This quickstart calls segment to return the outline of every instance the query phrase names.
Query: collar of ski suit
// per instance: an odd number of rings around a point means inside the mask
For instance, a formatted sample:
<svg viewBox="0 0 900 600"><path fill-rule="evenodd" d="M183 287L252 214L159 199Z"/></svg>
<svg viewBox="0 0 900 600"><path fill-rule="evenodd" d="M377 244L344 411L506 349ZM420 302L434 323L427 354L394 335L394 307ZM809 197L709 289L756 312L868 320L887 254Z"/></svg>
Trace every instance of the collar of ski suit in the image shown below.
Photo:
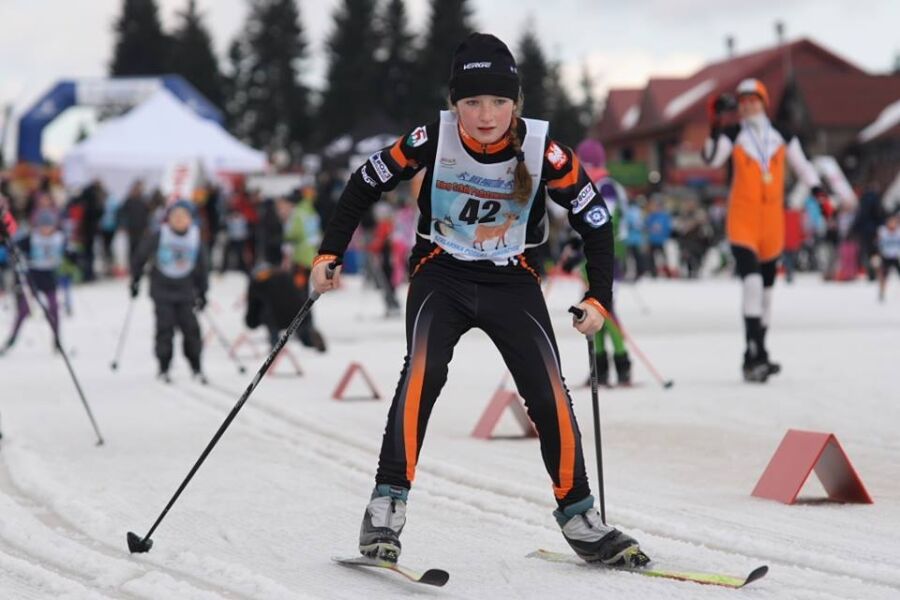
<svg viewBox="0 0 900 600"><path fill-rule="evenodd" d="M508 135L509 130L497 141L491 144L483 144L467 133L460 122L458 128L461 139L467 148L474 152L484 154L495 154L505 149L510 146ZM514 117L509 128L518 126L518 120Z"/></svg>

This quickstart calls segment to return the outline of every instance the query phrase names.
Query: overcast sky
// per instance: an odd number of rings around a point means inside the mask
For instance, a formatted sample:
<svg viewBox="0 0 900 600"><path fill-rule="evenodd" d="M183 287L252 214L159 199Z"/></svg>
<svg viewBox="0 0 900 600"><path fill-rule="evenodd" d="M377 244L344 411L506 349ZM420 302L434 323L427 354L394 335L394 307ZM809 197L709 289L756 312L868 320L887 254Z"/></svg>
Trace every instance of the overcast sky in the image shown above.
<svg viewBox="0 0 900 600"><path fill-rule="evenodd" d="M770 45L775 41L774 22L784 21L788 38L809 37L859 66L873 72L889 72L900 49L900 0L745 0L618 0L472 0L476 29L497 34L514 48L527 22L532 22L549 57L562 61L567 84L577 93L577 82L584 64L595 78L598 97L610 86L641 86L650 75L687 75L708 61L724 57L726 35L734 35L739 53ZM112 24L121 10L122 0L0 0L0 106L10 102L19 114L58 79L105 76L112 50ZM298 0L301 17L311 54L302 77L310 86L320 87L325 69L323 45L332 27L332 13L342 0ZM221 58L246 19L248 0L197 0ZM406 0L412 26L417 33L423 29L428 13L429 0ZM158 0L164 27L170 29L187 0Z"/></svg>

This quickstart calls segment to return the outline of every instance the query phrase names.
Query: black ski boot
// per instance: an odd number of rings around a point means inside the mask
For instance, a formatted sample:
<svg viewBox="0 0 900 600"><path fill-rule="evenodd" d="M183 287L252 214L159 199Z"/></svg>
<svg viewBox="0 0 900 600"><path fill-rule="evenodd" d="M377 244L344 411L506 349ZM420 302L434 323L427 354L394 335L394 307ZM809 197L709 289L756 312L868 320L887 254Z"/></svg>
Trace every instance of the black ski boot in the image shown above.
<svg viewBox="0 0 900 600"><path fill-rule="evenodd" d="M632 382L631 379L631 368L632 364L627 353L613 356L615 366L617 374L617 382L619 386L630 386Z"/></svg>
<svg viewBox="0 0 900 600"><path fill-rule="evenodd" d="M172 384L172 380L167 370L165 371L160 371L157 376L158 379L164 383L168 384Z"/></svg>
<svg viewBox="0 0 900 600"><path fill-rule="evenodd" d="M597 372L598 386L609 386L609 360L606 352L595 353L594 358ZM591 387L591 379L589 374L584 387Z"/></svg>
<svg viewBox="0 0 900 600"><path fill-rule="evenodd" d="M594 507L594 497L588 497L561 510L557 509L553 513L567 542L579 557L588 562L600 562L608 566L627 567L636 567L646 565L650 560L640 549L638 542L626 534L602 522L600 514Z"/></svg>
<svg viewBox="0 0 900 600"><path fill-rule="evenodd" d="M400 487L381 484L376 487L366 508L360 529L359 548L362 555L375 559L396 563L401 551L401 544L399 538L406 521L406 502L409 490Z"/></svg>
<svg viewBox="0 0 900 600"><path fill-rule="evenodd" d="M770 375L770 363L765 355L753 355L749 350L745 352L742 368L743 377L746 382L755 383L765 383Z"/></svg>
<svg viewBox="0 0 900 600"><path fill-rule="evenodd" d="M202 371L199 354L198 356L194 356L188 357L189 363L191 367L192 373L192 378L196 381L203 385L208 385L208 380Z"/></svg>
<svg viewBox="0 0 900 600"><path fill-rule="evenodd" d="M743 359L742 370L744 381L752 383L765 383L770 375L768 356L765 346L765 329L762 325L759 317L745 317L745 326L746 348Z"/></svg>
<svg viewBox="0 0 900 600"><path fill-rule="evenodd" d="M768 372L769 376L775 375L781 372L781 365L778 363L770 361L768 358L767 352L763 351L766 355L766 359L768 367ZM762 347L765 348L765 339L767 334L768 328L764 326L761 330L762 332L761 338L762 340Z"/></svg>

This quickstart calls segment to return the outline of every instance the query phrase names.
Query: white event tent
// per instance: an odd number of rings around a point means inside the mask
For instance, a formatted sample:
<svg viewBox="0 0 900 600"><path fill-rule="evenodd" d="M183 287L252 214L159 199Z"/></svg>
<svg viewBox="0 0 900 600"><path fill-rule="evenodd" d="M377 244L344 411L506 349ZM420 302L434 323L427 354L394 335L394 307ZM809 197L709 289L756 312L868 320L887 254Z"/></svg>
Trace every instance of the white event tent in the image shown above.
<svg viewBox="0 0 900 600"><path fill-rule="evenodd" d="M253 173L262 171L268 166L265 154L240 142L216 123L199 117L186 105L164 88L121 117L106 122L90 137L73 147L63 158L63 180L68 187L79 188L97 177L113 196L122 198L134 180L142 179L149 189L158 186L166 173L177 163L199 164L208 178L218 173Z"/></svg>

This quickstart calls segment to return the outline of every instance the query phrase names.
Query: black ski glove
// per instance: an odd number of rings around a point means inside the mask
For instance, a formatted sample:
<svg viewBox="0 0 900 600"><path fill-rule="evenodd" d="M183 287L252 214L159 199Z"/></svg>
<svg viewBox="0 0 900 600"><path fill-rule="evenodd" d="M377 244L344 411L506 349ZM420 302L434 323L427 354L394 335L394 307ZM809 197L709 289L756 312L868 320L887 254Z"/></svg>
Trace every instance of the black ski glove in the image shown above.
<svg viewBox="0 0 900 600"><path fill-rule="evenodd" d="M133 279L130 284L130 297L135 298L139 295L139 280Z"/></svg>
<svg viewBox="0 0 900 600"><path fill-rule="evenodd" d="M199 294L195 300L194 306L197 311L203 311L207 304L207 300L205 294Z"/></svg>

